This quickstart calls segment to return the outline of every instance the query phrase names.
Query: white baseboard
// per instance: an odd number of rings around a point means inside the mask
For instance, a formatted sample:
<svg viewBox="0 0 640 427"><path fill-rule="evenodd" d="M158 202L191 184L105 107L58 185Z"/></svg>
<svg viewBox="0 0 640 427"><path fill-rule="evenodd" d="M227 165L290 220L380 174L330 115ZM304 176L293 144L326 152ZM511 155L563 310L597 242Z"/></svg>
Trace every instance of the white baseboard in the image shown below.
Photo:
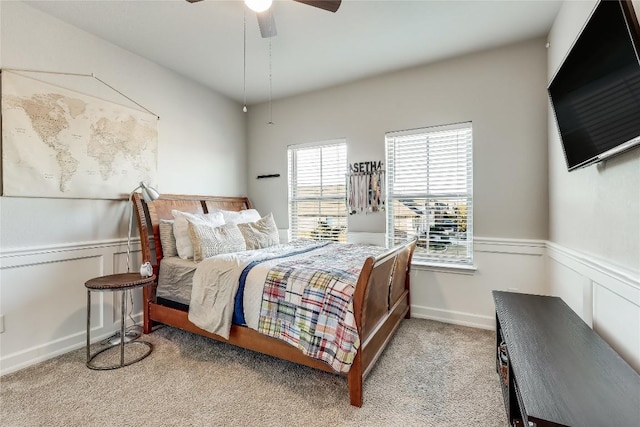
<svg viewBox="0 0 640 427"><path fill-rule="evenodd" d="M4 356L0 360L0 376L12 373L36 364L78 349L86 347L86 332L75 334L53 341ZM106 332L103 331L100 335L91 334L91 344L107 339L120 329L120 321L113 325L113 330ZM142 312L132 317L137 325L142 325Z"/></svg>
<svg viewBox="0 0 640 427"><path fill-rule="evenodd" d="M485 316L435 308L411 305L411 317L414 318L427 319L447 323L476 328L490 330L495 330L495 317L489 316Z"/></svg>

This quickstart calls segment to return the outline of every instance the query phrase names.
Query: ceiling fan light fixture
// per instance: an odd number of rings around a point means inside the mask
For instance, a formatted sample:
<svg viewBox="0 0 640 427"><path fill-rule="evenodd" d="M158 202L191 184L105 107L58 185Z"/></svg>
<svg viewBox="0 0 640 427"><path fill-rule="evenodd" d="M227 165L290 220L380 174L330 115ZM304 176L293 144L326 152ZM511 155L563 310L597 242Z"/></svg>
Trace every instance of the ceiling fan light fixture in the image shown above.
<svg viewBox="0 0 640 427"><path fill-rule="evenodd" d="M245 0L245 2L246 6L250 8L252 10L259 13L265 11L270 8L272 4L272 0Z"/></svg>

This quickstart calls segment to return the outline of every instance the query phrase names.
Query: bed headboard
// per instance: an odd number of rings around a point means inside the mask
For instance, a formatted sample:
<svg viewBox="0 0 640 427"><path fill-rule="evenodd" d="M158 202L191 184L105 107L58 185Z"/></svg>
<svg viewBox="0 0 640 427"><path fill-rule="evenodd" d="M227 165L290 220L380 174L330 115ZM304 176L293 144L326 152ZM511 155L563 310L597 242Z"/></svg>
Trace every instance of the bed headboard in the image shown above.
<svg viewBox="0 0 640 427"><path fill-rule="evenodd" d="M166 219L173 220L172 209L194 213L207 213L215 209L238 211L251 208L250 201L245 197L204 196L163 194L160 198L148 203L144 201L141 193L133 193L132 199L140 233L143 263L149 261L153 266L155 274L158 274L159 265L163 255L159 234L159 225L161 220Z"/></svg>

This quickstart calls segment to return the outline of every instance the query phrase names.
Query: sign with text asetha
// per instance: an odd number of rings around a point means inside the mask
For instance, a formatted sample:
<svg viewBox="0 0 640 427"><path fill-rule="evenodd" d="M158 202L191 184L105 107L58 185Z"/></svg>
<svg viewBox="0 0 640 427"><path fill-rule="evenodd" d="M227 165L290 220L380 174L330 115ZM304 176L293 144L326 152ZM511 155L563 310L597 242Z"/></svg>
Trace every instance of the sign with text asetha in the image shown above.
<svg viewBox="0 0 640 427"><path fill-rule="evenodd" d="M157 172L157 117L151 114L67 89L13 72L2 70L2 184L3 196L68 198L121 199L127 197L132 189L141 181L155 185Z"/></svg>

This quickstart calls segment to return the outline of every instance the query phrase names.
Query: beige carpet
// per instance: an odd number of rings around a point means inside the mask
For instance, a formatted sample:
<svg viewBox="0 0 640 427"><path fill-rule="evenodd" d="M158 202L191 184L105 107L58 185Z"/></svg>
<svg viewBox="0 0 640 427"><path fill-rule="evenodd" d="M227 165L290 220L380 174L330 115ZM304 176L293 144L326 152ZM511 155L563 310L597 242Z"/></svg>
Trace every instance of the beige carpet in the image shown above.
<svg viewBox="0 0 640 427"><path fill-rule="evenodd" d="M494 336L492 332L416 319L404 320L393 340L365 382L363 408L349 406L346 379L341 377L282 361L167 327L161 328L144 338L156 346L150 356L136 364L112 371L92 371L85 367L85 350L81 349L0 378L0 426L292 426L296 425L363 426L505 426L507 422L494 361Z"/></svg>

